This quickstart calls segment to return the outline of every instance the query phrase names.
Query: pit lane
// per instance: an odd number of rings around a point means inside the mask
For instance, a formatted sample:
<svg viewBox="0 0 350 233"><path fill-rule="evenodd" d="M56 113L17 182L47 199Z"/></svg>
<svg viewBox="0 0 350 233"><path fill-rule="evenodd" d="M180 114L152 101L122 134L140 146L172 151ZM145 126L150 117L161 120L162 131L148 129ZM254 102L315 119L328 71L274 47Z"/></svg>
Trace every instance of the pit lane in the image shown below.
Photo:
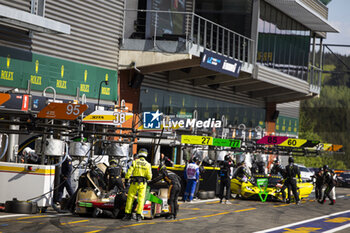
<svg viewBox="0 0 350 233"><path fill-rule="evenodd" d="M152 220L144 220L138 224L136 221L124 222L119 219L83 217L75 216L68 214L59 214L49 211L45 214L27 215L20 215L0 212L0 232L24 232L28 233L35 232L129 232L152 232L156 233L171 232L247 232L252 232L269 229L306 220L336 213L338 212L350 210L350 189L342 188L337 188L337 200L336 205L331 206L326 203L322 205L318 203L310 196L310 198L303 200L300 206L293 204L286 204L278 202L264 202L247 200L233 199L231 205L220 204L217 199L213 200L199 201L192 203L180 203L180 211L176 220L167 220L163 217L158 217ZM295 228L294 231L288 228L282 229L278 232L300 232L300 230L310 230L305 232L322 232L322 228L317 230L305 224L302 229ZM350 218L343 218L343 224L350 224ZM348 232L350 228L340 229L340 232Z"/></svg>

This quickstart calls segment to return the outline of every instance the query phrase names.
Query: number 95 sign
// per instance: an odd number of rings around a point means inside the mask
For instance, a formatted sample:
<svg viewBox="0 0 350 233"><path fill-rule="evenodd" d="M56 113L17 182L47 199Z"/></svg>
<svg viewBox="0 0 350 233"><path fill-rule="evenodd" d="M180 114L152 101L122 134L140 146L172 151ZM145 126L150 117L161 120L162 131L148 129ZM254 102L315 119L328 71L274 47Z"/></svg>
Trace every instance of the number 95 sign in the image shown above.
<svg viewBox="0 0 350 233"><path fill-rule="evenodd" d="M45 108L40 111L37 116L39 118L57 119L64 120L74 120L85 111L86 111L88 107L86 104L82 104L62 103L55 103L53 102L48 104Z"/></svg>

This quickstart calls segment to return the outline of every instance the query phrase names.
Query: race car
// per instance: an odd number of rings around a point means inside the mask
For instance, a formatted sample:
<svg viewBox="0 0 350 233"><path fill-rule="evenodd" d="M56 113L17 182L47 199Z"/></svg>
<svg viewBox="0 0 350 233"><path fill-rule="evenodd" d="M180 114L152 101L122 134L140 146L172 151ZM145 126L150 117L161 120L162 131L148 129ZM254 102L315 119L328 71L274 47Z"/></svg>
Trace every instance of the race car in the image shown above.
<svg viewBox="0 0 350 233"><path fill-rule="evenodd" d="M115 218L120 218L124 216L125 212L125 208L127 196L126 193L119 193L117 194L111 194L106 197L102 198L98 198L93 200L81 200L77 202L77 207L78 213L90 214L92 217L105 216L109 216ZM168 213L167 196L168 190L167 188L163 188L150 192L150 187L147 187L143 213L144 218L152 219L156 216L159 216L163 214ZM137 204L136 197L135 199L133 209L136 209Z"/></svg>
<svg viewBox="0 0 350 233"><path fill-rule="evenodd" d="M241 195L242 198L247 199L260 199L260 196L266 197L264 196L267 195L267 200L274 201L282 201L282 194L281 190L282 186L283 186L281 182L282 178L281 176L272 176L258 175L253 177L245 182L243 182L234 177L231 181L231 193ZM313 184L307 182L301 183L297 182L297 187L300 199L308 197L311 193L313 189ZM258 185L258 179L268 179L266 186L264 185ZM287 197L287 188L285 191Z"/></svg>

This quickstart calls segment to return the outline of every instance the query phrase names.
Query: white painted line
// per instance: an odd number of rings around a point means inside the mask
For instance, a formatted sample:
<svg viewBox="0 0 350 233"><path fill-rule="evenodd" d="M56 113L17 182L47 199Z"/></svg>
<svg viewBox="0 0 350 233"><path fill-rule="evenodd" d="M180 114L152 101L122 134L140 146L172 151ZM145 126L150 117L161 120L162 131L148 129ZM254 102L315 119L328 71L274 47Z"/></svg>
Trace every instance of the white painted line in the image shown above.
<svg viewBox="0 0 350 233"><path fill-rule="evenodd" d="M193 204L207 202L212 202L220 200L219 198L214 198L216 199L209 199L203 200L193 201L190 203L191 202L186 202L183 204Z"/></svg>
<svg viewBox="0 0 350 233"><path fill-rule="evenodd" d="M295 223L285 225L277 227L255 232L256 233L263 233L273 231L279 230L284 228L291 227L296 225L303 224L309 222L310 222L321 219L329 217L336 215L342 214L350 212L350 210L346 210L348 211L344 211L335 213L329 215L325 215L320 217L318 217L311 219L302 221Z"/></svg>
<svg viewBox="0 0 350 233"><path fill-rule="evenodd" d="M342 195L341 196L337 196L337 198L344 198L346 196Z"/></svg>
<svg viewBox="0 0 350 233"><path fill-rule="evenodd" d="M331 233L339 231L350 227L350 224L346 224L348 225L344 225L340 227L336 228L323 232L324 233Z"/></svg>
<svg viewBox="0 0 350 233"><path fill-rule="evenodd" d="M1 215L0 218L7 218L16 217L29 216L29 214L12 214L10 215Z"/></svg>
<svg viewBox="0 0 350 233"><path fill-rule="evenodd" d="M12 214L8 215L2 215L1 214L0 219L3 218L21 217L28 216L36 216L36 215L26 214ZM38 215L39 216L44 216L49 218L53 218L59 216L73 215L70 213L62 213L62 214L46 215Z"/></svg>
<svg viewBox="0 0 350 233"><path fill-rule="evenodd" d="M43 216L51 218L59 216L64 216L73 215L70 213L61 213L61 214L47 215L43 215Z"/></svg>

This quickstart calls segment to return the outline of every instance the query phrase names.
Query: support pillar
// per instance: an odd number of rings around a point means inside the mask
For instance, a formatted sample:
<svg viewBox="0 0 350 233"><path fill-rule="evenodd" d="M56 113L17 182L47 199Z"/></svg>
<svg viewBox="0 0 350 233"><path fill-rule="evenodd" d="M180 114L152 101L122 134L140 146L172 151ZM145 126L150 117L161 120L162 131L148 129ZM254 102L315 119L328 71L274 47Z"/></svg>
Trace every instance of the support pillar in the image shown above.
<svg viewBox="0 0 350 233"><path fill-rule="evenodd" d="M275 134L276 121L278 117L279 112L276 109L276 103L267 103L266 108L266 134L268 135Z"/></svg>

